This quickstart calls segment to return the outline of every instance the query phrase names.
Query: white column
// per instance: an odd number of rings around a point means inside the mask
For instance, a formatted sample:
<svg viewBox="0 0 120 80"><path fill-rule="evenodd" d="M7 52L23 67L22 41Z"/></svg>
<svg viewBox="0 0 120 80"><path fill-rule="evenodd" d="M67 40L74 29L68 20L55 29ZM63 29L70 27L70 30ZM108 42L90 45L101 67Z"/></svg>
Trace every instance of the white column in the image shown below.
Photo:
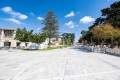
<svg viewBox="0 0 120 80"><path fill-rule="evenodd" d="M4 30L2 30L1 33L1 39L5 38L4 37Z"/></svg>
<svg viewBox="0 0 120 80"><path fill-rule="evenodd" d="M4 42L2 41L0 41L0 47L4 47Z"/></svg>
<svg viewBox="0 0 120 80"><path fill-rule="evenodd" d="M14 31L13 33L13 37L14 39L16 35L16 31Z"/></svg>
<svg viewBox="0 0 120 80"><path fill-rule="evenodd" d="M14 40L12 41L11 42L11 47L16 47L16 41Z"/></svg>

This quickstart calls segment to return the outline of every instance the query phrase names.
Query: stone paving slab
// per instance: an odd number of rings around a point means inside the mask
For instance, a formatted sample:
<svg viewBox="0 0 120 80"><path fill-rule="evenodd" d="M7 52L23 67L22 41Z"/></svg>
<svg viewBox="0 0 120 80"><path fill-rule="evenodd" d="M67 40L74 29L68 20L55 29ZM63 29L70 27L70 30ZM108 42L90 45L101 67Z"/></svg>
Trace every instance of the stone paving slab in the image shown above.
<svg viewBox="0 0 120 80"><path fill-rule="evenodd" d="M74 47L74 48L56 49L57 50L45 51L28 51L16 50L9 52L10 51L1 50L0 53L0 80L120 80L120 57L114 56L109 55L100 53L93 53L89 52L79 49L79 47Z"/></svg>

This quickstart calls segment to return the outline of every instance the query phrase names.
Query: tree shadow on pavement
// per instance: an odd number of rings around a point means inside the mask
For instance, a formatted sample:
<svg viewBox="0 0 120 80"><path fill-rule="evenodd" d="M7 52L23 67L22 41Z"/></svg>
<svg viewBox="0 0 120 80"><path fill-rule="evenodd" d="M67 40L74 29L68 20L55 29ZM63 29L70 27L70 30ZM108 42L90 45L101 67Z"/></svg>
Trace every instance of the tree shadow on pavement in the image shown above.
<svg viewBox="0 0 120 80"><path fill-rule="evenodd" d="M73 47L69 49L73 49L77 51L85 52L89 53L92 52L81 47Z"/></svg>

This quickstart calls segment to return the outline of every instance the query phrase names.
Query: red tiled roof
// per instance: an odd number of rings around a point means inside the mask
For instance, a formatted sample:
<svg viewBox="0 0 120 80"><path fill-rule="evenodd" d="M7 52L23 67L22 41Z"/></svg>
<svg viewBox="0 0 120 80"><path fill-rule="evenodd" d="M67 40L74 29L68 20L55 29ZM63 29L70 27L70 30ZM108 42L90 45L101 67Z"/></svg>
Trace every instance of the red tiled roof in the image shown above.
<svg viewBox="0 0 120 80"><path fill-rule="evenodd" d="M5 30L17 30L17 28L0 28L0 29Z"/></svg>

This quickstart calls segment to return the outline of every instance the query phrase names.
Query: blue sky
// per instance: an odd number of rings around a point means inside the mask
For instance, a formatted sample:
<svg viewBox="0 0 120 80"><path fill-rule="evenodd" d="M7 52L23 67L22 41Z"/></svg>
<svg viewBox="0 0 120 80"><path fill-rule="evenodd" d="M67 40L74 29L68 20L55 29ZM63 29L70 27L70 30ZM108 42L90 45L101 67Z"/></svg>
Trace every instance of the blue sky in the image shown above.
<svg viewBox="0 0 120 80"><path fill-rule="evenodd" d="M47 13L51 10L55 12L55 16L56 15L59 22L60 29L59 31L63 33L66 32L70 32L75 33L76 37L75 41L76 40L77 42L80 36L81 36L80 32L82 31L80 30L87 30L89 26L93 24L95 19L101 16L101 10L105 8L111 6L109 5L116 1L117 0L0 0L0 28L21 28L25 27L29 30L33 29L34 31L38 33L41 28L45 26L43 24L42 26L42 21Z"/></svg>

